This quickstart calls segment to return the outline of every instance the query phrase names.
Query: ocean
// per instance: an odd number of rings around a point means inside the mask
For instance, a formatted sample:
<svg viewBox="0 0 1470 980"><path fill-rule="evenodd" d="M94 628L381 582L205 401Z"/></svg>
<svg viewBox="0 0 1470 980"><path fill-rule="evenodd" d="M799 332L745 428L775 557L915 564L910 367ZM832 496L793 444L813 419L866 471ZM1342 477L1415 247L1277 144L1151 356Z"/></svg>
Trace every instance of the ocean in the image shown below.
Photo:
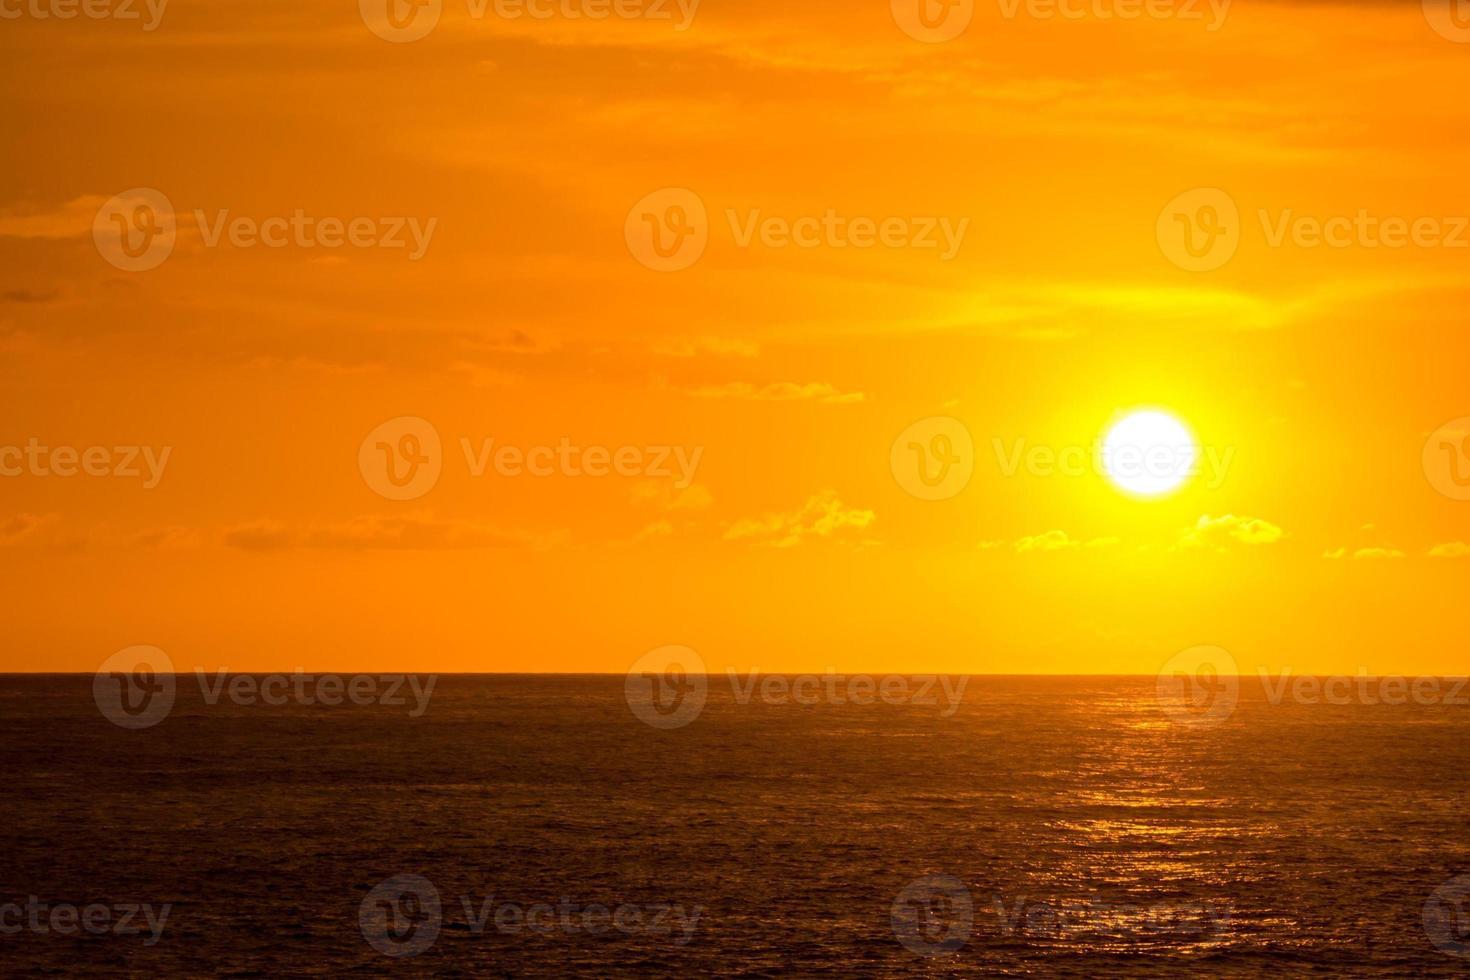
<svg viewBox="0 0 1470 980"><path fill-rule="evenodd" d="M1171 706L1154 678L989 677L922 679L703 678L698 713L647 709L623 676L461 676L367 681L248 677L238 683L179 674L161 717L100 695L109 677L0 676L0 732L7 750L0 836L0 947L8 976L768 976L1464 976L1470 967L1470 708L1448 680L1431 696L1384 697L1381 689L1323 696L1243 682L1224 713L1206 701Z"/></svg>

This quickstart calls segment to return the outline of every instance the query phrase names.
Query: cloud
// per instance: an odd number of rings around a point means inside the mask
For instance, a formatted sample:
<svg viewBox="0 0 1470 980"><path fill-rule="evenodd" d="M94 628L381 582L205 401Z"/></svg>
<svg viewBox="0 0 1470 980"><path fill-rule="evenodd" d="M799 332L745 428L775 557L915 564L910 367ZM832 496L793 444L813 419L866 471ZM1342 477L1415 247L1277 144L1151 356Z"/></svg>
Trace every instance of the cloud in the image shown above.
<svg viewBox="0 0 1470 980"><path fill-rule="evenodd" d="M1350 558L1354 560L1401 559L1407 557L1404 552L1396 549L1379 547L1366 547L1350 552L1345 548L1341 548L1324 553L1323 557L1330 560L1340 560L1346 558Z"/></svg>
<svg viewBox="0 0 1470 980"><path fill-rule="evenodd" d="M794 512L767 514L760 518L741 520L730 527L723 536L727 540L750 540L755 543L781 548L792 547L812 538L848 537L862 539L877 518L871 510L847 507L833 491L827 490L810 497L803 507Z"/></svg>
<svg viewBox="0 0 1470 980"><path fill-rule="evenodd" d="M99 195L86 195L72 200L59 207L48 211L8 210L0 214L0 237L11 237L27 239L68 239L85 237L91 234L96 213L109 199Z"/></svg>
<svg viewBox="0 0 1470 980"><path fill-rule="evenodd" d="M0 520L0 547L43 546L48 548L72 550L102 549L138 550L177 549L197 547L204 543L205 537L200 531L180 526L171 526L136 529L126 529L103 523L80 526L61 520L59 514L21 514Z"/></svg>
<svg viewBox="0 0 1470 980"><path fill-rule="evenodd" d="M474 387L481 388L499 387L519 383L523 378L517 373L467 361L458 361L450 364L448 370L463 377L466 382Z"/></svg>
<svg viewBox="0 0 1470 980"><path fill-rule="evenodd" d="M198 531L179 526L146 529L135 532L127 538L125 544L130 547L146 549L171 549L197 547L203 539Z"/></svg>
<svg viewBox="0 0 1470 980"><path fill-rule="evenodd" d="M1216 518L1205 515L1200 517L1195 526L1182 532L1177 545L1179 549L1206 548L1223 551L1234 545L1254 546L1275 544L1285 537L1283 529L1263 519L1226 515Z"/></svg>
<svg viewBox="0 0 1470 980"><path fill-rule="evenodd" d="M1470 545L1459 541L1434 545L1429 552L1429 557L1442 558L1453 558L1470 557Z"/></svg>
<svg viewBox="0 0 1470 980"><path fill-rule="evenodd" d="M277 521L262 521L236 526L225 531L224 540L227 545L251 551L275 551L298 548L361 550L453 550L458 549L542 547L559 540L562 535L540 536L517 530L506 530L476 521L438 519L426 511L399 517L375 515L361 516L342 523L294 528Z"/></svg>
<svg viewBox="0 0 1470 980"><path fill-rule="evenodd" d="M0 302L23 304L43 304L52 302L60 296L60 292L56 290L49 290L14 289L10 290L0 291Z"/></svg>
<svg viewBox="0 0 1470 980"><path fill-rule="evenodd" d="M638 542L656 538L669 537L675 533L675 529L670 521L658 521L644 527L634 536L633 541Z"/></svg>
<svg viewBox="0 0 1470 980"><path fill-rule="evenodd" d="M867 396L861 393L843 393L830 384L822 383L799 384L791 382L777 382L758 387L747 382L732 382L722 385L704 386L686 389L686 393L700 398L732 398L761 401L815 400L830 404L849 404L863 402Z"/></svg>
<svg viewBox="0 0 1470 980"><path fill-rule="evenodd" d="M1072 538L1066 532L1059 530L1052 530L1040 535L1024 537L1015 542L1014 550L1018 553L1067 551L1085 548L1090 549L1110 547L1120 543L1117 537L1100 537L1085 542Z"/></svg>
<svg viewBox="0 0 1470 980"><path fill-rule="evenodd" d="M681 490L676 489L668 481L646 480L634 484L632 491L632 498L635 503L653 505L664 511L694 511L708 509L713 503L713 496L707 488L699 484L693 484Z"/></svg>
<svg viewBox="0 0 1470 980"><path fill-rule="evenodd" d="M12 547L33 541L58 523L60 517L55 514L40 515L28 513L22 513L6 518L0 518L0 547Z"/></svg>
<svg viewBox="0 0 1470 980"><path fill-rule="evenodd" d="M651 347L654 354L668 357L689 358L702 354L721 356L756 357L759 353L759 345L747 341L709 337L700 338L675 338L658 342Z"/></svg>

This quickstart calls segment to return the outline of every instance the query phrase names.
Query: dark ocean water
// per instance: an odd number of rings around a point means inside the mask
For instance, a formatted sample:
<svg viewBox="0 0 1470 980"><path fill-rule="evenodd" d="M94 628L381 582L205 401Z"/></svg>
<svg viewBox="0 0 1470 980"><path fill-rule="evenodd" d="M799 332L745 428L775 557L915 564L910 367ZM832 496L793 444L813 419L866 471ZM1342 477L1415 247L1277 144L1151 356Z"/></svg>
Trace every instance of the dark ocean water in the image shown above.
<svg viewBox="0 0 1470 980"><path fill-rule="evenodd" d="M6 976L317 976L362 975L521 976L1030 975L1053 976L1461 976L1470 970L1458 908L1470 869L1470 708L1457 704L1274 704L1247 684L1235 711L1216 725L1184 725L1161 709L1153 678L971 678L959 705L738 703L726 678L712 678L708 704L689 725L664 731L642 723L625 702L623 677L441 677L421 718L409 706L206 703L193 676L180 676L173 710L153 727L128 731L106 720L93 697L93 677L0 677L0 727L7 769L0 819L0 903L46 903L47 912L0 911L0 951ZM158 934L110 931L129 905L168 913ZM92 908L94 929L57 932L50 907Z"/></svg>

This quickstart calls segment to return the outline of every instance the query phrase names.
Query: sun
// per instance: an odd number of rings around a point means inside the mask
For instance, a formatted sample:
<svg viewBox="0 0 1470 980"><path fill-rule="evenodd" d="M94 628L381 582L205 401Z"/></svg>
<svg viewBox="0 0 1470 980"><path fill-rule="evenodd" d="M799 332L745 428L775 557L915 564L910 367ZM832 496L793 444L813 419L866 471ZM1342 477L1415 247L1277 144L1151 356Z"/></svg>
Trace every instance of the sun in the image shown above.
<svg viewBox="0 0 1470 980"><path fill-rule="evenodd" d="M1157 497L1178 489L1194 474L1199 452L1194 436L1183 422L1166 412L1152 409L1129 412L1117 421L1103 438L1102 470L1120 490L1141 497Z"/></svg>

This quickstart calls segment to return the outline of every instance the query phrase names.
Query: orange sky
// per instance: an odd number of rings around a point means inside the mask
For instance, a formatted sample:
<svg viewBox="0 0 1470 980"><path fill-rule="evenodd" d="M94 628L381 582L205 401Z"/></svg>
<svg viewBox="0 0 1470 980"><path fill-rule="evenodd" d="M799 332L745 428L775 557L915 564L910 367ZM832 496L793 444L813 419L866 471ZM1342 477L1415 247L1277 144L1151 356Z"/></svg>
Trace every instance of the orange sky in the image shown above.
<svg viewBox="0 0 1470 980"><path fill-rule="evenodd" d="M1218 24L1207 3L1163 5L1176 16L1106 17L1118 0L1070 0L1071 19L993 0L952 41L915 41L885 2L702 1L689 19L566 17L586 0L556 0L549 17L511 19L448 0L432 32L405 44L375 37L354 3L170 0L153 30L134 20L37 18L33 0L6 0L0 25L7 175L0 204L0 447L142 447L170 453L158 479L22 472L0 478L0 573L9 627L0 670L87 670L134 643L162 646L182 668L620 672L653 646L693 646L712 669L1152 673L1177 649L1218 643L1251 671L1465 673L1463 610L1470 560L1470 506L1423 457L1431 432L1470 413L1467 263L1470 31L1415 3L1233 3ZM995 446L1087 446L1122 409L1164 406L1232 460L1225 473L1155 502L1125 497L1100 477L1005 473ZM473 475L462 440L474 446L680 447L692 476ZM947 500L919 500L890 465L892 443L915 422L956 418L974 440L969 484ZM438 482L411 500L388 499L358 465L364 441L384 421L424 418L441 438ZM117 268L108 200L137 187L161 196L177 229L169 256L149 271ZM402 218L404 249L213 238L218 220L297 214L383 232ZM702 255L685 269L654 271L636 203L668 187L692 191ZM1238 212L1219 267L1193 271L1168 233L1179 213L1201 219L1199 189L1219 188ZM746 230L762 219L828 215L895 230L866 249L821 232L812 248ZM1298 220L1360 215L1424 232L1397 248L1354 226L1341 246L1313 245ZM930 225L937 248L905 246L898 231Z"/></svg>

